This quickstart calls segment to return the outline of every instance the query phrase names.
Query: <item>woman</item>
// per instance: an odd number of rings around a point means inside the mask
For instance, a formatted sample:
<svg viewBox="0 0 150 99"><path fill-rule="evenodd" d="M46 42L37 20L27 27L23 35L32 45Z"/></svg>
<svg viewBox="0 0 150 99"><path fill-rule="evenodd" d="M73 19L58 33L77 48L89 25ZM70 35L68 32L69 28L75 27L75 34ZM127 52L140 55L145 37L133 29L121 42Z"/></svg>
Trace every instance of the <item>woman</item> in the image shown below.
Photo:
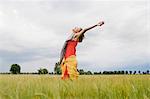
<svg viewBox="0 0 150 99"><path fill-rule="evenodd" d="M71 80L76 79L77 79L79 74L77 70L77 66L76 53L76 47L78 43L82 42L82 41L84 37L84 33L85 33L89 30L98 26L100 26L104 24L104 22L103 21L99 22L99 23L88 28L83 29L79 27L74 27L76 28L72 29L73 32L70 38L67 40L66 41L61 52L60 61L61 68L62 72L62 79L66 79L70 78Z"/></svg>

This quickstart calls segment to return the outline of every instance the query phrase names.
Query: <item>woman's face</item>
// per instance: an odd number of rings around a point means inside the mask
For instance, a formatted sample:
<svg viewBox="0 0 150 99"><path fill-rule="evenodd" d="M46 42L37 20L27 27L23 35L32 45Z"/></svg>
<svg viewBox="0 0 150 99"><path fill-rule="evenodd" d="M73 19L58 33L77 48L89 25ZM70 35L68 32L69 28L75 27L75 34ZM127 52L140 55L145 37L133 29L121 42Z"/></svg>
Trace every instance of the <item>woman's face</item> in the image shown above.
<svg viewBox="0 0 150 99"><path fill-rule="evenodd" d="M75 27L75 28L71 30L75 33L78 33L79 32L83 29L79 27Z"/></svg>

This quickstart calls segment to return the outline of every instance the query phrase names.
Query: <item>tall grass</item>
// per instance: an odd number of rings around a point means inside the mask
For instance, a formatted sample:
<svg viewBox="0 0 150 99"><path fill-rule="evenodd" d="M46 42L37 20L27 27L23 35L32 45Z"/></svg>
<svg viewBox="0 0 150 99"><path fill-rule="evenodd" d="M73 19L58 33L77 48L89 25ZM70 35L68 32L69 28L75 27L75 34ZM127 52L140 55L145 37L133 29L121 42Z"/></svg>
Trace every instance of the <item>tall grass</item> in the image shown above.
<svg viewBox="0 0 150 99"><path fill-rule="evenodd" d="M150 75L107 75L87 76L80 76L79 79L74 81L68 80L65 81L61 80L59 76L43 75L0 75L0 99L150 99Z"/></svg>

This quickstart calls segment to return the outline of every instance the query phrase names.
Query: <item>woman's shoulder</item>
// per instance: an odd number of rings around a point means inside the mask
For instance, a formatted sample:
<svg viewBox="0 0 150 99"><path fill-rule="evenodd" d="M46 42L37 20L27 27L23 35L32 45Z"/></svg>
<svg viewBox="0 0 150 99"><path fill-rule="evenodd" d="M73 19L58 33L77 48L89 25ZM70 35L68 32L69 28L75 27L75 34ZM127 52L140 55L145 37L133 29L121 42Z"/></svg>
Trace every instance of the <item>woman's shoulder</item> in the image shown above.
<svg viewBox="0 0 150 99"><path fill-rule="evenodd" d="M66 41L69 43L78 43L78 41L74 39Z"/></svg>

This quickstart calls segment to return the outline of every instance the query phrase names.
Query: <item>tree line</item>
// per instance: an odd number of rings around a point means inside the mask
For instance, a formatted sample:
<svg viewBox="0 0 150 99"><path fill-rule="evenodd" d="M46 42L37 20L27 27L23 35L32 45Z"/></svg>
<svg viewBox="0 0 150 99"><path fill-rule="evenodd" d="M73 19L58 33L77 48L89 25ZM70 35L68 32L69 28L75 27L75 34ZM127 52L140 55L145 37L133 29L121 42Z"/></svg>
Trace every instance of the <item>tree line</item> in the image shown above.
<svg viewBox="0 0 150 99"><path fill-rule="evenodd" d="M61 68L59 64L60 63L56 63L54 68L54 72L47 72L49 71L45 68L41 68L36 71L38 72L21 72L21 66L17 64L12 64L10 68L10 72L0 73L1 74L48 74L57 75L61 75ZM141 70L137 71L123 71L125 70L118 71L107 71L93 72L93 73L90 71L85 71L82 69L78 69L79 74L82 75L106 75L121 74L150 74L150 71L149 70L145 71L139 71Z"/></svg>

